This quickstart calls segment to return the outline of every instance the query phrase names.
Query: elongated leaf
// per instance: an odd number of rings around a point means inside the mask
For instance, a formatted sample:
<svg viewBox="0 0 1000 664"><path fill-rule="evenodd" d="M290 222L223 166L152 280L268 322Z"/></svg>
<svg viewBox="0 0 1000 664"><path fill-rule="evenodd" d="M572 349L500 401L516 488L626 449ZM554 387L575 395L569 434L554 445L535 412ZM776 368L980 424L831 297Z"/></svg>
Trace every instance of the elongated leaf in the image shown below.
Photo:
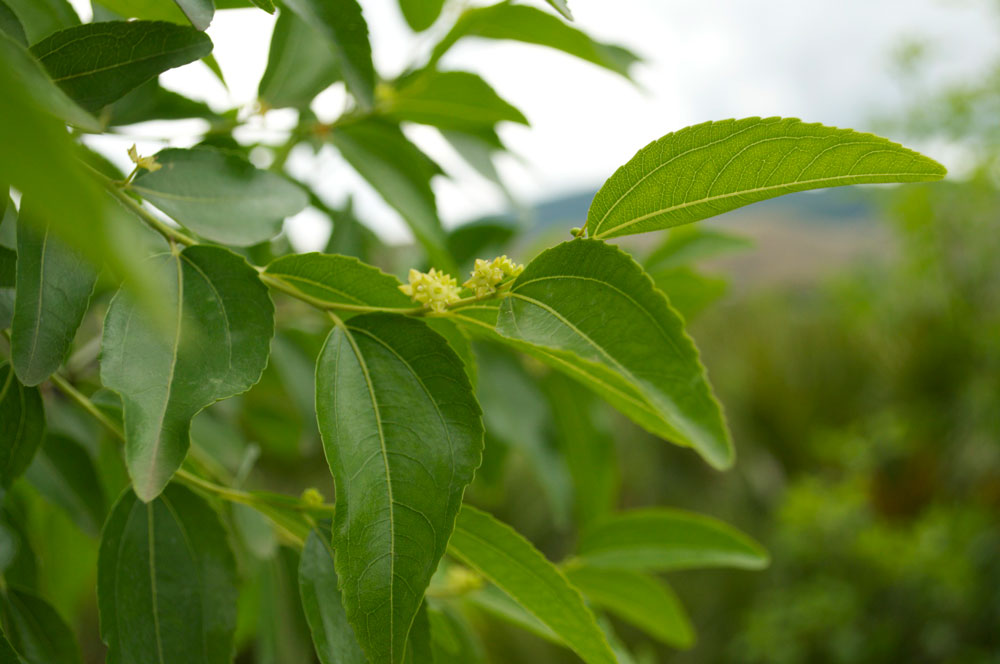
<svg viewBox="0 0 1000 664"><path fill-rule="evenodd" d="M103 531L99 553L97 590L102 640L109 646L108 664L120 664L139 662L183 662L189 664L227 664L232 661L237 599L235 562L226 533L217 515L207 502L184 487L171 485L154 502L142 503L131 490L118 500Z"/></svg>
<svg viewBox="0 0 1000 664"><path fill-rule="evenodd" d="M50 604L30 591L10 588L3 593L0 610L3 620L5 634L9 637L12 646L27 664L80 664L82 660L80 650L73 632Z"/></svg>
<svg viewBox="0 0 1000 664"><path fill-rule="evenodd" d="M156 20L169 21L175 23L186 24L188 20L176 2L172 0L95 0L98 4L111 11L123 18L130 19Z"/></svg>
<svg viewBox="0 0 1000 664"><path fill-rule="evenodd" d="M566 0L546 0L551 6L568 20L573 20L573 16Z"/></svg>
<svg viewBox="0 0 1000 664"><path fill-rule="evenodd" d="M717 519L676 509L657 508L630 511L611 517L582 533L578 549L580 558L590 566L629 570L662 571L714 567L731 567L747 569L762 569L769 563L768 554L758 543L734 528Z"/></svg>
<svg viewBox="0 0 1000 664"><path fill-rule="evenodd" d="M277 259L266 267L265 274L281 280L286 287L294 288L302 297L319 306L336 304L359 305L391 309L411 309L415 306L411 299L399 290L400 283L398 279L353 257L330 254L310 253L285 256Z"/></svg>
<svg viewBox="0 0 1000 664"><path fill-rule="evenodd" d="M364 121L337 129L333 132L332 141L344 157L403 218L427 252L433 265L453 273L452 261L446 250L446 237L437 214L436 202L430 183L432 177L441 173L440 168L407 139L396 125L376 121Z"/></svg>
<svg viewBox="0 0 1000 664"><path fill-rule="evenodd" d="M174 0L190 21L198 30L205 30L211 22L215 11L213 0Z"/></svg>
<svg viewBox="0 0 1000 664"><path fill-rule="evenodd" d="M279 233L282 220L299 212L308 205L308 197L300 188L280 176L257 168L238 155L210 148L167 149L157 153L156 160L163 167L153 172L145 171L133 181L131 188L186 227L215 242L246 247L267 240Z"/></svg>
<svg viewBox="0 0 1000 664"><path fill-rule="evenodd" d="M426 70L409 78L396 90L389 92L387 97L379 106L383 114L395 120L431 125L442 129L475 132L491 128L499 122L509 121L527 125L528 121L520 111L501 98L480 76L468 72Z"/></svg>
<svg viewBox="0 0 1000 664"><path fill-rule="evenodd" d="M368 33L368 28L357 0L285 0L285 4L307 24L317 29L325 38L328 46L336 58L343 77L349 89L362 108L369 109L373 106L376 79Z"/></svg>
<svg viewBox="0 0 1000 664"><path fill-rule="evenodd" d="M613 71L627 77L630 67L639 60L636 55L623 48L598 42L551 14L536 8L506 1L490 6L470 9L463 13L450 31L435 48L431 57L431 64L436 63L458 40L469 36L500 40L514 40L553 48Z"/></svg>
<svg viewBox="0 0 1000 664"><path fill-rule="evenodd" d="M299 568L299 586L304 612L311 631L317 654L322 664L368 664L345 614L334 564L334 551L331 544L329 530L310 532L304 547Z"/></svg>
<svg viewBox="0 0 1000 664"><path fill-rule="evenodd" d="M279 108L289 106L299 108L307 108L314 97L339 79L339 69L336 58L331 52L322 34L291 11L281 11L276 22L270 44L267 66L258 87L258 98L271 107Z"/></svg>
<svg viewBox="0 0 1000 664"><path fill-rule="evenodd" d="M0 364L0 421L3 425L0 429L0 487L6 488L28 468L42 440L45 429L45 416L42 402L38 389L26 387L19 382L9 363Z"/></svg>
<svg viewBox="0 0 1000 664"><path fill-rule="evenodd" d="M81 21L70 3L66 0L3 0L17 16L27 35L27 43L32 44L57 31L79 25Z"/></svg>
<svg viewBox="0 0 1000 664"><path fill-rule="evenodd" d="M31 218L31 207L23 202L18 219L17 240L18 248L17 281L11 339L12 363L20 381L25 385L34 386L45 380L62 364L85 313L97 278L97 273L79 253L70 249L43 222Z"/></svg>
<svg viewBox="0 0 1000 664"><path fill-rule="evenodd" d="M796 191L855 184L920 182L938 180L947 173L943 166L930 159L878 136L788 119L772 117L708 122L669 134L642 149L607 181L595 197L588 214L587 231L592 237L607 238L663 229L704 219L753 203Z"/></svg>
<svg viewBox="0 0 1000 664"><path fill-rule="evenodd" d="M62 508L84 532L95 536L99 534L107 511L105 496L93 461L82 445L66 435L48 433L26 474L27 478L44 496Z"/></svg>
<svg viewBox="0 0 1000 664"><path fill-rule="evenodd" d="M426 588L445 549L467 484L481 461L483 433L480 411L462 364L445 340L419 321L389 314L366 314L335 328L328 338L317 366L317 416L326 454L335 480L337 507L334 525L334 546L346 613L364 650L374 664L399 664L404 658L406 640Z"/></svg>
<svg viewBox="0 0 1000 664"><path fill-rule="evenodd" d="M685 334L682 322L637 263L616 247L594 240L573 240L546 251L533 260L515 282L508 297L501 304L496 330L503 336L547 348L571 364L579 359L603 366L620 377L639 394L671 430L666 437L673 442L693 448L715 467L726 468L733 462L733 447L719 405L712 393L692 340Z"/></svg>
<svg viewBox="0 0 1000 664"><path fill-rule="evenodd" d="M405 19L410 28L416 32L420 32L430 27L437 19L440 16L445 0L399 0L399 5Z"/></svg>
<svg viewBox="0 0 1000 664"><path fill-rule="evenodd" d="M683 649L690 648L694 643L694 630L684 609L676 595L668 585L655 577L633 571L606 569L584 566L567 568L566 575L595 606L608 610L623 620L636 626L667 645Z"/></svg>
<svg viewBox="0 0 1000 664"><path fill-rule="evenodd" d="M602 632L580 594L567 580L565 576L522 536L490 515L467 505L463 505L449 547L449 552L478 571L509 595L531 614L554 632L587 663L615 663L616 659Z"/></svg>
<svg viewBox="0 0 1000 664"><path fill-rule="evenodd" d="M545 624L497 587L491 585L469 594L464 598L466 602L478 608L495 617L557 645L568 647L560 636Z"/></svg>
<svg viewBox="0 0 1000 664"><path fill-rule="evenodd" d="M258 380L267 362L269 342L273 332L273 305L255 270L242 258L220 247L194 246L177 253L162 255L150 260L149 269L160 277L160 302L170 322L166 328L156 327L146 311L123 291L114 297L105 320L101 362L102 384L121 394L124 408L127 465L137 494L146 502L156 497L182 462L190 444L189 435L190 421L204 406L247 390Z"/></svg>
<svg viewBox="0 0 1000 664"><path fill-rule="evenodd" d="M27 48L28 44L27 37L23 26L17 16L4 2L0 1L0 32L2 32L25 48Z"/></svg>
<svg viewBox="0 0 1000 664"><path fill-rule="evenodd" d="M31 52L41 62L52 78L66 93L86 110L95 111L125 95L129 91L164 71L197 60L212 51L212 40L195 29L164 22L142 21L112 21L88 24L60 31L31 47Z"/></svg>

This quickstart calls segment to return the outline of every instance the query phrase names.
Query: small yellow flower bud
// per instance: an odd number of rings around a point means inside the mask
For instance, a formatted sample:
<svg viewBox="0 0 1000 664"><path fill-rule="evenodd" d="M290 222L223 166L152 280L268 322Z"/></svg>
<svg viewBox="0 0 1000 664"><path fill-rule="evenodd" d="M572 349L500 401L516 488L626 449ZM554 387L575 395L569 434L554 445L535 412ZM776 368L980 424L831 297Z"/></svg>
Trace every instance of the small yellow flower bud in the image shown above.
<svg viewBox="0 0 1000 664"><path fill-rule="evenodd" d="M492 260L476 259L471 276L463 285L467 288L474 291L477 297L484 297L496 292L496 286L508 276L517 276L524 270L523 266L513 263L507 256L503 255Z"/></svg>
<svg viewBox="0 0 1000 664"><path fill-rule="evenodd" d="M311 506L317 506L321 505L326 501L323 495L318 489L311 487L304 490L300 496L301 501Z"/></svg>
<svg viewBox="0 0 1000 664"><path fill-rule="evenodd" d="M479 588L483 586L483 580L481 576L465 567L458 566L448 567L446 574L445 582L449 590L454 594L459 595Z"/></svg>
<svg viewBox="0 0 1000 664"><path fill-rule="evenodd" d="M137 147L134 143L127 151L131 161L139 167L147 170L151 172L154 172L162 168L162 165L156 162L155 156L149 156L143 157L138 155Z"/></svg>
<svg viewBox="0 0 1000 664"><path fill-rule="evenodd" d="M448 305L455 303L460 299L460 291L455 278L448 274L432 268L426 274L413 269L409 271L408 278L409 284L399 286L400 290L417 302L428 306L431 310L439 313L444 312Z"/></svg>

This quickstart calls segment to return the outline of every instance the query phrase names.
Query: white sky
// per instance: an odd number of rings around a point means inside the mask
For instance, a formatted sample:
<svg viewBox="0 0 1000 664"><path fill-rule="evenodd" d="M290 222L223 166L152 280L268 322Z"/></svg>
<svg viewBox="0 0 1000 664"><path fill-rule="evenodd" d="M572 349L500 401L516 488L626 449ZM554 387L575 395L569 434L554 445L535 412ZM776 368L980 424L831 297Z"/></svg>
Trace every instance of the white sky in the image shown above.
<svg viewBox="0 0 1000 664"><path fill-rule="evenodd" d="M616 75L554 51L528 45L477 40L457 45L442 62L443 68L476 71L526 114L532 127L502 126L500 134L521 159L501 159L500 169L518 198L531 202L582 189L596 187L639 148L669 131L707 120L756 115L784 115L837 126L871 129L871 116L900 104L900 88L889 65L892 54L907 38L922 38L930 43L935 82L972 75L999 49L1000 23L983 0L569 0L579 27L602 40L629 46L646 60L637 70L638 87ZM205 100L218 109L251 105L265 64L273 18L257 9L219 11L208 31L230 88L228 93L200 63L167 72L162 79L168 87ZM434 181L445 225L504 209L502 194L464 165L431 128L415 127L407 132L455 178ZM289 166L335 204L352 192L363 218L392 240L409 237L403 223L329 148L315 159L295 154ZM406 29L394 0L361 0L372 36L377 68L384 77L396 75L413 57L426 52L439 32L415 36ZM184 146L191 125L159 123L135 129L136 136L175 138L171 143ZM280 130L295 119L280 111L268 113L258 134L280 140ZM326 120L335 117L343 92L335 88L324 95L315 110ZM310 244L312 224L307 214L289 229ZM99 146L123 154L129 140ZM163 143L139 141L140 150L153 151ZM86 18L86 0L72 0ZM948 149L932 155L949 163ZM542 6L542 0L524 0Z"/></svg>

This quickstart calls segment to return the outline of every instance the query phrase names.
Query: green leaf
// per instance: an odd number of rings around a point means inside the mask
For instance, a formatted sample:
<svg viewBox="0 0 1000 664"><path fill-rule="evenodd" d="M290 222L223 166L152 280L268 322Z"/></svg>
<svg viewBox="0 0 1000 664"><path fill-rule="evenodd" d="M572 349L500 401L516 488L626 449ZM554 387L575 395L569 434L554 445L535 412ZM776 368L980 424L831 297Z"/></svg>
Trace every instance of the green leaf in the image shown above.
<svg viewBox="0 0 1000 664"><path fill-rule="evenodd" d="M2 630L0 630L0 663L5 664L23 664L24 660L18 656L10 644Z"/></svg>
<svg viewBox="0 0 1000 664"><path fill-rule="evenodd" d="M95 536L99 534L105 518L107 505L102 487L93 461L83 446L68 436L48 433L26 474L27 478L40 493L63 509L84 532Z"/></svg>
<svg viewBox="0 0 1000 664"><path fill-rule="evenodd" d="M45 429L45 417L42 400L37 388L26 387L18 381L8 362L0 365L0 421L4 422L0 430L0 487L5 489L28 468L43 438Z"/></svg>
<svg viewBox="0 0 1000 664"><path fill-rule="evenodd" d="M22 46L27 48L28 44L25 30L17 16L4 2L0 1L0 30ZM0 190L0 199L4 193Z"/></svg>
<svg viewBox="0 0 1000 664"><path fill-rule="evenodd" d="M213 0L174 0L190 21L192 25L199 30L205 30L211 22L215 11Z"/></svg>
<svg viewBox="0 0 1000 664"><path fill-rule="evenodd" d="M63 30L32 46L31 52L66 93L86 110L95 111L120 98L133 89L164 71L196 60L212 52L212 42L206 35L192 28L159 21L109 21L89 24Z"/></svg>
<svg viewBox="0 0 1000 664"><path fill-rule="evenodd" d="M708 122L669 134L642 149L607 181L595 197L588 214L587 229L591 237L608 238L663 229L701 220L753 203L793 192L856 184L922 182L941 179L947 172L939 163L878 136L788 119L774 117Z"/></svg>
<svg viewBox="0 0 1000 664"><path fill-rule="evenodd" d="M581 566L567 569L566 574L570 581L596 606L606 610L670 646L683 649L693 646L695 637L694 630L682 605L673 590L658 578L638 572Z"/></svg>
<svg viewBox="0 0 1000 664"><path fill-rule="evenodd" d="M400 282L396 277L388 274L353 257L318 253L291 255L279 258L269 264L264 273L281 281L288 288L292 288L303 298L320 307L332 305L355 305L391 309L412 309L416 304L399 290Z"/></svg>
<svg viewBox="0 0 1000 664"><path fill-rule="evenodd" d="M695 347L683 328L683 323L638 264L617 247L593 240L573 240L548 250L532 261L514 283L509 296L502 301L496 327L500 335L549 349L556 356L590 374L592 365L600 365L617 376L645 401L662 423L655 432L673 442L692 447L712 465L723 469L732 464L734 452L719 404L712 393ZM632 417L634 408L625 412Z"/></svg>
<svg viewBox="0 0 1000 664"><path fill-rule="evenodd" d="M80 25L80 20L70 3L66 0L3 0L17 16L27 35L27 43L32 44L56 31Z"/></svg>
<svg viewBox="0 0 1000 664"><path fill-rule="evenodd" d="M568 25L559 18L539 9L509 2L502 2L492 6L469 9L462 14L451 30L434 49L431 58L431 64L435 63L460 39L471 36L499 40L514 40L553 48L613 71L627 77L630 68L639 58L624 48L597 42L581 31Z"/></svg>
<svg viewBox="0 0 1000 664"><path fill-rule="evenodd" d="M430 625L427 608L427 604L425 600L421 605L413 622L406 645L406 653L403 660L404 664L435 664L431 640Z"/></svg>
<svg viewBox="0 0 1000 664"><path fill-rule="evenodd" d="M485 657L482 645L473 629L458 610L444 604L437 607L431 606L428 610L434 664L483 664Z"/></svg>
<svg viewBox="0 0 1000 664"><path fill-rule="evenodd" d="M546 0L553 8L568 20L572 21L573 17L567 2L567 0Z"/></svg>
<svg viewBox="0 0 1000 664"><path fill-rule="evenodd" d="M259 378L267 362L269 341L273 333L273 305L255 270L242 258L221 247L192 246L179 253L164 254L149 260L148 269L160 277L160 305L168 322L166 328L155 325L147 311L123 290L112 301L105 320L101 359L101 376L104 386L119 393L123 399L126 442L126 462L137 493L145 502L156 497L182 462L188 449L190 421L200 410L214 402L248 390Z"/></svg>
<svg viewBox="0 0 1000 664"><path fill-rule="evenodd" d="M560 570L551 563L529 542L511 528L488 514L463 504L449 546L450 553L479 572L513 598L519 604L561 638L563 642L589 664L602 663L614 664L616 659L593 615L584 603L582 596L567 580Z"/></svg>
<svg viewBox="0 0 1000 664"><path fill-rule="evenodd" d="M716 567L729 567L747 569L762 569L769 564L768 554L757 542L725 523L711 517L675 509L655 508L629 511L609 518L586 530L581 536L577 554L586 564L595 567L655 572Z"/></svg>
<svg viewBox="0 0 1000 664"><path fill-rule="evenodd" d="M365 178L387 203L398 211L428 254L431 264L452 273L453 262L446 250L446 236L438 218L435 197L430 185L431 178L441 173L440 168L407 139L398 127L387 123L371 120L348 125L332 131L332 141L343 156L360 175Z"/></svg>
<svg viewBox="0 0 1000 664"><path fill-rule="evenodd" d="M410 28L416 32L420 32L427 29L434 24L440 15L446 0L399 0L399 6L406 21Z"/></svg>
<svg viewBox="0 0 1000 664"><path fill-rule="evenodd" d="M17 279L11 338L12 363L20 381L27 386L37 385L44 381L61 365L71 346L77 330L86 312L97 278L97 273L79 253L67 247L43 221L32 218L31 203L23 201L18 219L17 238Z"/></svg>
<svg viewBox="0 0 1000 664"><path fill-rule="evenodd" d="M689 267L679 267L657 270L650 274L657 288L667 295L670 304L688 323L713 303L725 296L729 286L727 278L705 275Z"/></svg>
<svg viewBox="0 0 1000 664"><path fill-rule="evenodd" d="M186 24L188 20L176 2L172 0L95 0L98 4L110 10L122 18L169 21L175 23Z"/></svg>
<svg viewBox="0 0 1000 664"><path fill-rule="evenodd" d="M499 122L508 121L527 125L528 121L520 111L501 98L480 76L466 72L454 71L441 72L431 68L404 79L399 88L386 93L386 98L379 105L380 112L394 120L430 125L443 129L474 132L490 129Z"/></svg>
<svg viewBox="0 0 1000 664"><path fill-rule="evenodd" d="M97 590L102 640L109 646L108 664L140 662L183 662L187 664L228 664L232 661L237 599L235 562L226 531L212 507L203 499L182 486L170 485L154 502L142 503L131 490L118 500L103 531L99 554Z"/></svg>
<svg viewBox="0 0 1000 664"><path fill-rule="evenodd" d="M307 24L315 28L323 35L329 48L336 58L342 75L349 90L363 109L372 109L376 78L368 32L368 28L357 0L285 0L285 5L297 14Z"/></svg>
<svg viewBox="0 0 1000 664"><path fill-rule="evenodd" d="M288 107L307 108L314 97L340 78L336 57L331 53L323 36L316 29L299 18L292 11L281 11L278 16L272 35L266 68L258 87L258 98L269 106L276 108Z"/></svg>
<svg viewBox="0 0 1000 664"><path fill-rule="evenodd" d="M9 588L3 594L3 600L0 604L0 615L3 619L4 631L9 638L11 644L27 664L81 664L82 660L80 650L72 630L48 602L28 590Z"/></svg>
<svg viewBox="0 0 1000 664"><path fill-rule="evenodd" d="M336 327L328 338L317 365L317 416L326 454L335 480L337 508L334 525L334 547L346 614L372 664L399 664L404 657L406 640L426 588L447 545L465 488L482 458L483 432L480 411L462 364L445 340L417 320L389 314L366 314Z"/></svg>
<svg viewBox="0 0 1000 664"><path fill-rule="evenodd" d="M299 586L304 612L311 631L317 654L322 664L368 664L366 659L348 622L343 605L334 563L334 551L331 544L329 529L310 532L302 553L299 570Z"/></svg>
<svg viewBox="0 0 1000 664"><path fill-rule="evenodd" d="M278 233L283 219L298 213L308 205L308 197L301 189L279 175L259 169L238 155L210 148L178 149L171 148L158 152L155 159L163 167L153 172L145 171L133 181L131 188L183 225L213 242L239 246L249 246L269 239Z"/></svg>

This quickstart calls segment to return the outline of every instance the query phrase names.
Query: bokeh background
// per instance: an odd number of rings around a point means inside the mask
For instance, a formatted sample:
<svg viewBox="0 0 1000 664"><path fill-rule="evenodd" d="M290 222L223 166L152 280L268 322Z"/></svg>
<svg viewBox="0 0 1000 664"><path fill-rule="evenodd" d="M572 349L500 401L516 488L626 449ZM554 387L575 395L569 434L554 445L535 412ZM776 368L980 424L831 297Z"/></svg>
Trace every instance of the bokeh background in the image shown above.
<svg viewBox="0 0 1000 664"><path fill-rule="evenodd" d="M526 113L532 127L504 127L500 133L515 154L497 164L506 190L475 174L433 131L410 128L407 133L450 173L434 183L444 223L452 227L483 217L508 219L525 233L510 250L521 262L583 221L590 198L603 180L639 148L667 132L708 119L777 114L880 133L924 151L950 167L950 180L932 186L880 187L801 194L742 210L670 237L695 249L656 258L662 237L642 236L629 242L688 320L734 432L739 458L735 469L720 475L686 451L658 442L608 409L592 425L609 441L618 506L673 505L716 515L757 537L772 553L772 567L761 573L714 571L669 575L699 631L697 645L683 653L653 643L627 625L614 625L642 662L828 663L945 662L957 664L1000 663L1000 130L1000 5L989 0L615 0L572 0L579 26L597 37L629 46L644 58L634 83L553 52L520 45L469 43L453 49L444 64L477 72ZM480 391L494 439L472 495L555 557L571 548L559 437L532 425L567 413L538 413L561 388L528 362L515 369L480 352ZM239 107L250 115L274 20L257 10L220 11L209 31L228 89L200 63L166 73L162 84L221 110ZM239 426L262 445L257 470L275 487L302 488L302 458L316 458L315 428L279 405L296 397L293 378L272 372L242 400L253 415ZM405 225L331 150L291 154L287 167L336 208L351 198L357 216L388 245L379 260L399 271L411 257ZM274 624L270 640L240 661L308 662L292 601L294 564L282 552L257 580L260 623ZM412 36L392 0L363 2L380 73L390 77L432 46L435 35ZM196 143L200 127L195 122L134 125L120 136L95 139L91 146L125 167L127 146L136 141L142 153ZM573 662L566 653L511 627L488 623L485 640L496 662ZM310 210L287 222L287 237L301 250L325 247L331 227ZM273 111L252 118L245 141L279 140L297 120L293 111ZM82 566L93 565L90 548L56 515L40 518L63 546L79 546ZM319 119L334 119L343 107L344 93L335 84L312 107ZM72 615L86 584L66 569L60 610ZM321 463L313 481L331 495ZM82 18L91 15L87 0L73 0ZM204 439L212 438L211 418L202 420Z"/></svg>

